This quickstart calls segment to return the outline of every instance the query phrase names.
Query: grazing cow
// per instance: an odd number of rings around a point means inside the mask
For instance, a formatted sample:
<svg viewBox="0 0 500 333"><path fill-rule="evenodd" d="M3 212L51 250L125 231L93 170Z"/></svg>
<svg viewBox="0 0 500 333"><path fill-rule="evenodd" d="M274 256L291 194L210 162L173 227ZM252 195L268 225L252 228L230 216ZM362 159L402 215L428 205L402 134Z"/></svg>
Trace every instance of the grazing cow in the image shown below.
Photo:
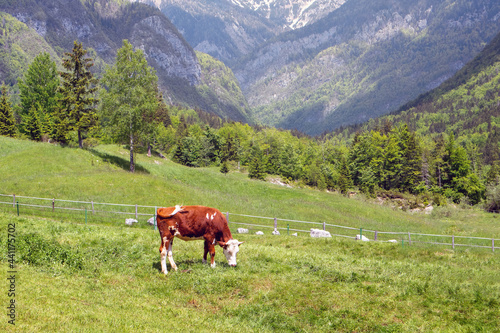
<svg viewBox="0 0 500 333"><path fill-rule="evenodd" d="M160 251L162 272L167 275L166 259L167 255L171 266L176 271L177 267L173 259L172 248L173 238L176 237L186 241L193 240L205 240L204 248L203 263L207 262L207 253L210 253L211 259L211 267L215 267L214 257L215 255L215 249L214 245L217 243L221 246L230 266L236 266L236 255L239 250L239 246L243 243L233 239L225 217L220 211L214 208L199 206L186 206L182 207L178 205L174 207L162 208L157 209L157 225L160 233L161 241Z"/></svg>

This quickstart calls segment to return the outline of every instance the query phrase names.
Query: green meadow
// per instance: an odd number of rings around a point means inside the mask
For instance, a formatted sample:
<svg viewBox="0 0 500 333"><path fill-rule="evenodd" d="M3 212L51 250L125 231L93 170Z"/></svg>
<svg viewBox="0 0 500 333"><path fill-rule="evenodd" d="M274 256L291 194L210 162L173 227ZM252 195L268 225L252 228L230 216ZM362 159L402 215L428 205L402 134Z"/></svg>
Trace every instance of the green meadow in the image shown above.
<svg viewBox="0 0 500 333"><path fill-rule="evenodd" d="M106 332L131 331L158 332L168 330L183 332L256 332L279 331L304 332L500 332L500 262L498 250L430 245L412 246L382 242L358 242L345 238L314 239L305 234L272 236L267 229L264 235L234 233L237 226L231 225L233 235L244 242L238 255L238 266L234 268L228 266L220 248L216 249L216 269L202 264L203 242L174 241L173 252L179 270L165 276L160 272L159 235L143 221L133 227L126 226L122 221L84 221L81 214L22 209L18 217L12 205L1 204L0 208L1 278L0 303L5 310L11 299L8 295L9 258L7 252L9 225L15 224L15 274L16 326L9 324L6 313L0 317L0 331L25 332ZM155 156L137 155L137 173L131 174L127 171L128 151L118 146L99 146L89 151L0 137L0 194L101 202L158 206L198 204L216 207L224 212L328 223L379 230L499 238L500 228L496 215L465 207L438 207L430 214L405 212L357 195L353 198L306 188L291 188L248 179L246 173L234 169L226 176L216 168L188 168Z"/></svg>

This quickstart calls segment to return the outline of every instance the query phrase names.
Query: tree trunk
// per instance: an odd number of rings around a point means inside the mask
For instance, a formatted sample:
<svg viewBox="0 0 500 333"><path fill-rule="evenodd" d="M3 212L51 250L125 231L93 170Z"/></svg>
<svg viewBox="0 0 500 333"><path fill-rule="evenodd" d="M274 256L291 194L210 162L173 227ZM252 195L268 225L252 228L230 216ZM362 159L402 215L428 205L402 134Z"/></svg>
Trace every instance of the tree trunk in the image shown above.
<svg viewBox="0 0 500 333"><path fill-rule="evenodd" d="M83 148L83 146L81 132L82 131L78 130L78 138L79 148Z"/></svg>
<svg viewBox="0 0 500 333"><path fill-rule="evenodd" d="M133 137L131 134L130 139L130 172L134 173L133 172L135 171L135 167L133 153Z"/></svg>

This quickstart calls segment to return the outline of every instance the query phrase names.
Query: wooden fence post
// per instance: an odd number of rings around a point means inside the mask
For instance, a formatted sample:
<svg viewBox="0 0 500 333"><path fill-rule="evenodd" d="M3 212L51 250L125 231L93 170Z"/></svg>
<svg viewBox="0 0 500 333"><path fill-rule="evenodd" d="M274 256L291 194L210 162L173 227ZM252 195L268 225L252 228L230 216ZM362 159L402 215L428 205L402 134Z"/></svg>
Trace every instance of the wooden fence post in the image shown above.
<svg viewBox="0 0 500 333"><path fill-rule="evenodd" d="M53 198L52 203L52 210L54 213L55 207L55 198Z"/></svg>
<svg viewBox="0 0 500 333"><path fill-rule="evenodd" d="M157 208L155 205L154 216L154 229L156 232L157 224Z"/></svg>
<svg viewBox="0 0 500 333"><path fill-rule="evenodd" d="M228 225L229 223L229 212L226 212L226 218Z"/></svg>
<svg viewBox="0 0 500 333"><path fill-rule="evenodd" d="M15 194L13 194L13 207L15 208L16 207L16 203Z"/></svg>
<svg viewBox="0 0 500 333"><path fill-rule="evenodd" d="M408 242L410 246L411 244L411 239L410 232L408 232Z"/></svg>
<svg viewBox="0 0 500 333"><path fill-rule="evenodd" d="M277 230L277 218L274 218L274 229Z"/></svg>
<svg viewBox="0 0 500 333"><path fill-rule="evenodd" d="M452 249L455 249L455 238L453 234L452 237Z"/></svg>
<svg viewBox="0 0 500 333"><path fill-rule="evenodd" d="M135 208L135 218L137 221L138 215L138 206L136 203Z"/></svg>
<svg viewBox="0 0 500 333"><path fill-rule="evenodd" d="M95 213L94 208L94 204L92 200L91 202L92 210L92 214L94 214Z"/></svg>
<svg viewBox="0 0 500 333"><path fill-rule="evenodd" d="M377 241L378 235L378 231L375 231L374 238L375 241Z"/></svg>
<svg viewBox="0 0 500 333"><path fill-rule="evenodd" d="M492 239L492 250L494 253L495 249L495 242L494 244L495 239L493 237Z"/></svg>

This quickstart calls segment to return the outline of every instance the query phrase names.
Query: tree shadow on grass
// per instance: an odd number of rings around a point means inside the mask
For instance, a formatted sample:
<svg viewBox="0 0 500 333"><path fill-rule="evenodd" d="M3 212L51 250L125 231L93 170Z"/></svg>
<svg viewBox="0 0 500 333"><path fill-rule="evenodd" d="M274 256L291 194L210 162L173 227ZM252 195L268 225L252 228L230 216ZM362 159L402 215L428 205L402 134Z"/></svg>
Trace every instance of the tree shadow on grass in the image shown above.
<svg viewBox="0 0 500 333"><path fill-rule="evenodd" d="M89 149L90 152L94 155L99 158L104 162L107 162L117 166L123 169L123 170L130 171L130 161L127 159L117 156L106 153L101 152L94 149ZM150 174L150 173L147 169L140 165L139 166L136 162L135 167L135 172Z"/></svg>

